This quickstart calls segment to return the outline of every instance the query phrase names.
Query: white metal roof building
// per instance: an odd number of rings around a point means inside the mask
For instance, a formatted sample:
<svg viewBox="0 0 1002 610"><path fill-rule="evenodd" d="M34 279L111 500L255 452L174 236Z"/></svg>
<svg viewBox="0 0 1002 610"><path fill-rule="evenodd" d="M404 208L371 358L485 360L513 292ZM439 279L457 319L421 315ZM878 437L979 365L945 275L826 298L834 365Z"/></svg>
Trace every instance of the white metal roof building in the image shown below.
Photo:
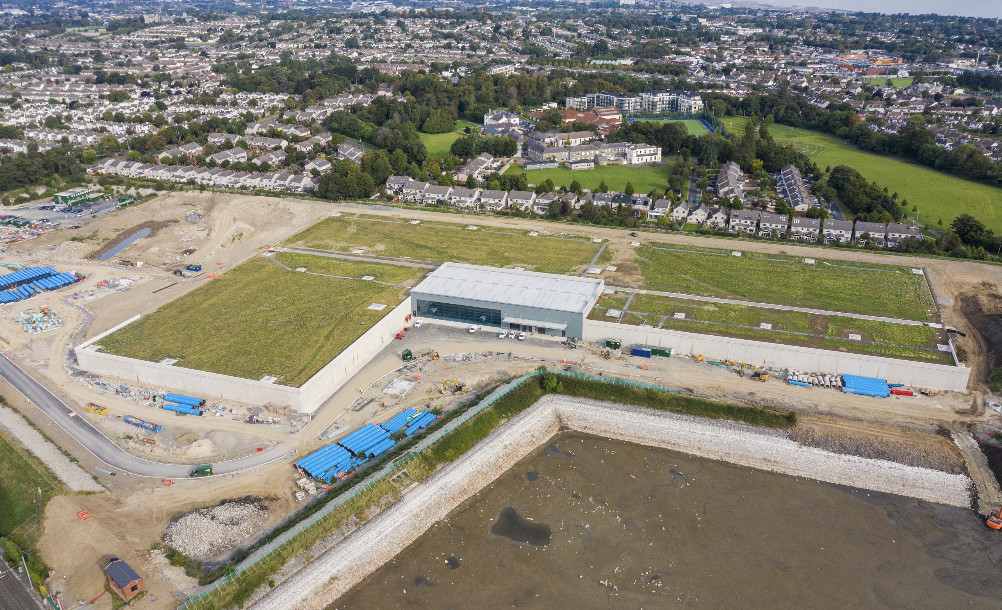
<svg viewBox="0 0 1002 610"><path fill-rule="evenodd" d="M488 326L569 337L581 337L585 319L604 289L604 282L600 279L566 276L511 269L453 263L444 263L411 291L412 308L415 316L450 320Z"/></svg>

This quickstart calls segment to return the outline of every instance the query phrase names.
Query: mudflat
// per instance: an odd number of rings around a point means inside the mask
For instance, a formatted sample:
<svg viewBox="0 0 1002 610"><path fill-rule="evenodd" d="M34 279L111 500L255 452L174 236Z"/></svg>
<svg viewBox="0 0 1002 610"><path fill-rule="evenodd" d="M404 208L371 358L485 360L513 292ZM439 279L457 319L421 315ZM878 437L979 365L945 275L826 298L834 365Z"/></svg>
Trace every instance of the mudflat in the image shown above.
<svg viewBox="0 0 1002 610"><path fill-rule="evenodd" d="M513 466L504 476L456 509L404 551L341 598L330 608L567 607L653 608L678 603L708 607L791 606L996 607L1002 584L989 576L1002 555L998 537L969 510L750 469L671 452L572 432L560 435ZM550 530L550 537L525 535Z"/></svg>

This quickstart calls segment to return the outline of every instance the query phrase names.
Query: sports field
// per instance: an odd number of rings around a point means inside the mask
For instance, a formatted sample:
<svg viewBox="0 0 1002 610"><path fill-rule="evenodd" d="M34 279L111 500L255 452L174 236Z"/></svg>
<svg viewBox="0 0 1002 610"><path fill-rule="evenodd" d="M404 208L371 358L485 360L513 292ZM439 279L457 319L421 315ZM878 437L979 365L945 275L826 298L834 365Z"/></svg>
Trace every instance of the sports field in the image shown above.
<svg viewBox="0 0 1002 610"><path fill-rule="evenodd" d="M403 288L360 279L342 279L319 274L357 278L373 275L376 280L399 285L420 275L421 270L391 265L357 263L321 257L283 253L274 257L291 269L306 268L310 274L288 270L263 257L255 258L99 341L106 352L154 362L169 358L178 359L176 365L256 380L269 375L278 377L281 385L300 386L402 301ZM382 312L368 309L373 302L388 305Z"/></svg>
<svg viewBox="0 0 1002 610"><path fill-rule="evenodd" d="M841 140L821 133L775 124L768 129L776 140L794 144L806 153L823 169L828 166L846 165L855 169L868 179L888 188L890 192L896 192L909 203L908 216L916 216L921 223L935 227L941 218L946 226L959 214L966 213L976 217L996 232L1002 232L1002 190L942 173L892 157L887 157L859 151ZM745 119L740 117L724 119L725 127L734 134L743 133ZM911 206L917 206L918 214L911 212Z"/></svg>
<svg viewBox="0 0 1002 610"><path fill-rule="evenodd" d="M478 127L472 123L465 121L457 121L455 131L439 134L430 134L419 132L419 137L424 144L429 155L443 159L450 156L450 148L453 142L461 136L465 135L463 131L466 127Z"/></svg>
<svg viewBox="0 0 1002 610"><path fill-rule="evenodd" d="M886 86L887 81L890 80L893 87L898 88L902 88L910 86L914 82L914 78L910 77L883 77L878 76L874 77L867 77L862 79L869 84L877 86Z"/></svg>
<svg viewBox="0 0 1002 610"><path fill-rule="evenodd" d="M795 312L733 304L707 302L637 293L627 307L625 296L603 296L589 317L598 320L614 320L607 315L607 309L619 310L627 309L621 321L625 323L801 346L920 360L948 364L953 362L950 354L936 350L936 345L942 341L935 330L926 326L916 326L802 312ZM860 340L849 339L850 334L860 335Z"/></svg>
<svg viewBox="0 0 1002 610"><path fill-rule="evenodd" d="M597 166L591 170L581 170L573 171L562 166L556 168L526 171L519 166L514 165L504 173L509 174L525 173L529 184L539 184L550 178L557 187L569 187L575 179L585 189L598 189L603 180L611 191L623 191L628 182L632 183L636 192L645 194L654 189L664 191L667 187L667 182L672 166L667 163L662 165L642 166Z"/></svg>
<svg viewBox="0 0 1002 610"><path fill-rule="evenodd" d="M568 235L530 236L527 232L510 229L469 230L467 224L452 224L441 222L423 222L414 225L402 220L381 218L375 219L342 216L325 219L289 239L289 244L328 250L349 251L361 247L369 254L438 262L459 262L502 267L516 265L532 270L558 274L581 273L601 249L601 245L585 239Z"/></svg>
<svg viewBox="0 0 1002 610"><path fill-rule="evenodd" d="M684 125L690 135L700 136L709 133L710 131L700 120L696 119L677 120L667 119L649 119L637 118L630 121L642 122L667 123L671 122L680 123Z"/></svg>
<svg viewBox="0 0 1002 610"><path fill-rule="evenodd" d="M924 321L928 321L935 308L923 275L912 274L910 268L816 260L815 264L808 264L801 258L743 252L741 257L733 256L730 250L709 250L663 244L645 246L637 249L637 260L644 278L643 289L726 298L757 302Z"/></svg>

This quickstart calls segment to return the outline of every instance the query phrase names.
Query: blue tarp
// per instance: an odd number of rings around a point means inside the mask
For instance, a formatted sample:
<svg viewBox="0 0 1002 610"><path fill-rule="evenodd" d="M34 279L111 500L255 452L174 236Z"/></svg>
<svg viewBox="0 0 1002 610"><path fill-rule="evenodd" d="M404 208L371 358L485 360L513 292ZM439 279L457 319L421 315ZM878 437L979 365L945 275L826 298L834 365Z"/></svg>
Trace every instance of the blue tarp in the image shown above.
<svg viewBox="0 0 1002 610"><path fill-rule="evenodd" d="M842 391L846 393L869 396L886 397L890 395L890 389L886 380L847 374L843 376L844 385Z"/></svg>

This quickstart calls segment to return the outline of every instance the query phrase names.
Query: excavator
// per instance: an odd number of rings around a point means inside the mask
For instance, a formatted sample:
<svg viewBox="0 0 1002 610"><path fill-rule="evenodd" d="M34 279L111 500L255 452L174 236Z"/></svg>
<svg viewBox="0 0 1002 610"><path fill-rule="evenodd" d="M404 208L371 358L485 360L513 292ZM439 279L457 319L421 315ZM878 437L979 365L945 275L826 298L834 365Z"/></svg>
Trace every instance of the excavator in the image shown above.
<svg viewBox="0 0 1002 610"><path fill-rule="evenodd" d="M1002 529L1002 505L1000 508L993 511L987 519L986 524L989 528L997 531Z"/></svg>

